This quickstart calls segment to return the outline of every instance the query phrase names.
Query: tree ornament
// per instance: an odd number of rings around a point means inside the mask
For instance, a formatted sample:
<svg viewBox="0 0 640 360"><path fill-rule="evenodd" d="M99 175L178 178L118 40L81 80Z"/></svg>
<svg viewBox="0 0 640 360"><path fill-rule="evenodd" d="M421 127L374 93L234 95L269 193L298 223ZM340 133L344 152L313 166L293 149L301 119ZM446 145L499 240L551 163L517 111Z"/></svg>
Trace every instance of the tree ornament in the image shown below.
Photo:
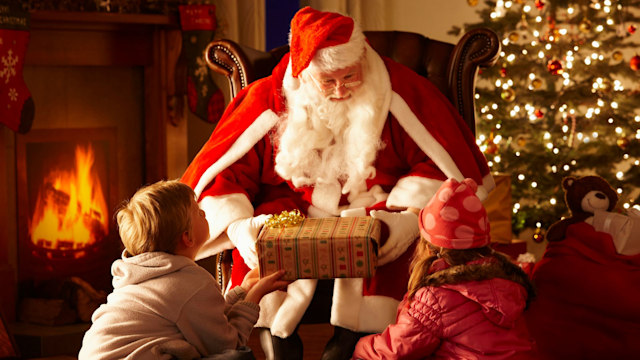
<svg viewBox="0 0 640 360"><path fill-rule="evenodd" d="M540 89L542 85L542 80L538 78L534 78L531 83L532 87L535 89Z"/></svg>
<svg viewBox="0 0 640 360"><path fill-rule="evenodd" d="M533 235L532 236L533 241L537 243L540 243L544 241L545 237L542 229L540 228L536 228Z"/></svg>
<svg viewBox="0 0 640 360"><path fill-rule="evenodd" d="M515 91L511 88L506 88L508 89L504 89L501 93L501 98L506 101L508 102L512 102L516 97Z"/></svg>
<svg viewBox="0 0 640 360"><path fill-rule="evenodd" d="M620 149L625 150L626 150L629 145L629 139L626 137L621 137L616 140L617 147L618 146Z"/></svg>
<svg viewBox="0 0 640 360"><path fill-rule="evenodd" d="M544 112L540 109L536 109L534 112L534 115L539 119L543 117L544 116Z"/></svg>
<svg viewBox="0 0 640 360"><path fill-rule="evenodd" d="M487 154L493 155L497 154L499 149L498 148L497 144L496 144L492 141L487 144L487 146L485 152Z"/></svg>
<svg viewBox="0 0 640 360"><path fill-rule="evenodd" d="M511 32L508 36L508 40L512 43L516 43L519 39L519 34L516 32Z"/></svg>
<svg viewBox="0 0 640 360"><path fill-rule="evenodd" d="M563 67L561 62L560 61L556 59L551 59L547 64L548 71L553 75L558 75L562 74L563 70Z"/></svg>
<svg viewBox="0 0 640 360"><path fill-rule="evenodd" d="M579 24L579 30L583 33L588 33L590 32L592 28L592 24L591 21L586 18L583 18Z"/></svg>
<svg viewBox="0 0 640 360"><path fill-rule="evenodd" d="M522 148L526 146L527 142L527 140L525 136L518 136L517 141L516 139L516 144L520 147Z"/></svg>
<svg viewBox="0 0 640 360"><path fill-rule="evenodd" d="M507 71L505 67L503 67L505 66L501 67L500 72L500 76L504 78L505 77L507 76Z"/></svg>
<svg viewBox="0 0 640 360"><path fill-rule="evenodd" d="M535 6L538 10L542 10L544 8L545 4L542 0L535 0Z"/></svg>
<svg viewBox="0 0 640 360"><path fill-rule="evenodd" d="M629 34L634 34L636 31L637 30L635 25L632 24L628 26L627 30Z"/></svg>
<svg viewBox="0 0 640 360"><path fill-rule="evenodd" d="M636 70L640 69L640 56L636 54L636 55L631 58L630 61L630 68L635 71L638 71Z"/></svg>
<svg viewBox="0 0 640 360"><path fill-rule="evenodd" d="M621 51L617 50L612 53L612 59L615 61L619 61L623 59L623 55Z"/></svg>
<svg viewBox="0 0 640 360"><path fill-rule="evenodd" d="M599 88L602 92L607 93L608 93L612 90L612 86L610 81L608 78L604 78L599 86Z"/></svg>
<svg viewBox="0 0 640 360"><path fill-rule="evenodd" d="M468 5L473 7L477 5L478 4L478 0L467 0Z"/></svg>

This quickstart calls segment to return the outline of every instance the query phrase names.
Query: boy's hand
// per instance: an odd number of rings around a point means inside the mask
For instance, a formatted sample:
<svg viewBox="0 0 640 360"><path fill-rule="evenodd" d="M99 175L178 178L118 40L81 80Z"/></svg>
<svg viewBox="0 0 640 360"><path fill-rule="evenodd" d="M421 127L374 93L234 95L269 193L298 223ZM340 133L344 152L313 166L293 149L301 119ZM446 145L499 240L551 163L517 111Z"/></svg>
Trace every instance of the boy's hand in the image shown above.
<svg viewBox="0 0 640 360"><path fill-rule="evenodd" d="M248 289L244 287L245 281L247 281L247 285L251 284L251 286L248 290L245 299L246 301L250 301L255 303L259 303L263 296L274 291L283 289L292 282L279 279L285 274L285 270L281 270L256 281L256 276L257 272L251 275L252 270L247 275L243 281L243 288ZM247 279L250 275L252 278Z"/></svg>

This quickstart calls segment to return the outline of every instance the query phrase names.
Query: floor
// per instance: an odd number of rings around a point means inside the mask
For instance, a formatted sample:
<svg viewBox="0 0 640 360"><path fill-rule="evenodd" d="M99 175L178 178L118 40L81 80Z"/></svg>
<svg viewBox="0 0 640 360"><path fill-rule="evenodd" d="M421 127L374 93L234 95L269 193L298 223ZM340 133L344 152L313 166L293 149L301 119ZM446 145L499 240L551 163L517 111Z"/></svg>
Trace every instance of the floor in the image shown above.
<svg viewBox="0 0 640 360"><path fill-rule="evenodd" d="M333 334L333 327L329 324L301 324L298 332L303 341L304 359L316 360L320 358L325 345ZM252 349L257 360L264 360L265 356L260 345L258 331L253 331L248 342L248 346Z"/></svg>

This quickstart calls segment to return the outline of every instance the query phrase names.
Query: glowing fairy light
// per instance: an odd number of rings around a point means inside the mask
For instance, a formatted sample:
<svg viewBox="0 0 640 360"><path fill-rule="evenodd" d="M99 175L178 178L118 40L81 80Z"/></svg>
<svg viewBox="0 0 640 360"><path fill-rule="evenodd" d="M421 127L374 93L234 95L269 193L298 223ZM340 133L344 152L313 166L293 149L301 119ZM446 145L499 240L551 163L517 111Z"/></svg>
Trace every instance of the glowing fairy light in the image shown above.
<svg viewBox="0 0 640 360"><path fill-rule="evenodd" d="M568 33L568 30L564 28L563 28L559 30L559 33L564 36L565 35Z"/></svg>
<svg viewBox="0 0 640 360"><path fill-rule="evenodd" d="M501 87L502 83L503 82L499 79L497 79L495 83L496 88L497 87Z"/></svg>
<svg viewBox="0 0 640 360"><path fill-rule="evenodd" d="M640 115L636 115L634 118L635 122L640 122Z"/></svg>
<svg viewBox="0 0 640 360"><path fill-rule="evenodd" d="M618 180L622 180L624 176L624 173L621 171L616 173L616 177Z"/></svg>
<svg viewBox="0 0 640 360"><path fill-rule="evenodd" d="M530 80L534 80L536 77L537 76L533 73L529 73L528 77Z"/></svg>
<svg viewBox="0 0 640 360"><path fill-rule="evenodd" d="M614 120L613 118L609 117L607 120L607 121L609 124L613 124Z"/></svg>
<svg viewBox="0 0 640 360"><path fill-rule="evenodd" d="M517 178L519 179L517 180L523 181L525 179L525 175L523 174L519 174Z"/></svg>
<svg viewBox="0 0 640 360"><path fill-rule="evenodd" d="M552 152L556 155L559 154L560 150L557 148L553 148Z"/></svg>
<svg viewBox="0 0 640 360"><path fill-rule="evenodd" d="M556 199L554 198L552 198L549 200L551 205L556 205Z"/></svg>
<svg viewBox="0 0 640 360"><path fill-rule="evenodd" d="M495 103L493 103L491 107L493 110L497 110L498 109L498 105Z"/></svg>
<svg viewBox="0 0 640 360"><path fill-rule="evenodd" d="M521 155L520 151L516 151L515 154L516 157L520 157Z"/></svg>
<svg viewBox="0 0 640 360"><path fill-rule="evenodd" d="M591 135L594 139L598 138L599 134L595 131L594 132L593 131Z"/></svg>
<svg viewBox="0 0 640 360"><path fill-rule="evenodd" d="M532 183L531 181L531 187L533 188L537 188L538 185L537 182L533 181Z"/></svg>
<svg viewBox="0 0 640 360"><path fill-rule="evenodd" d="M543 135L543 139L548 140L551 138L551 134L549 132L545 132Z"/></svg>
<svg viewBox="0 0 640 360"><path fill-rule="evenodd" d="M498 155L496 155L493 160L497 163L500 163L501 161L501 157Z"/></svg>
<svg viewBox="0 0 640 360"><path fill-rule="evenodd" d="M493 120L494 116L491 114L487 114L486 117L488 120Z"/></svg>
<svg viewBox="0 0 640 360"><path fill-rule="evenodd" d="M540 16L536 16L535 21L535 22L539 23L542 22L542 17Z"/></svg>
<svg viewBox="0 0 640 360"><path fill-rule="evenodd" d="M510 42L508 38L504 38L502 42L502 44L506 46L506 44L507 46Z"/></svg>
<svg viewBox="0 0 640 360"><path fill-rule="evenodd" d="M557 173L557 169L558 170L556 165L552 165L551 168L551 169L553 173Z"/></svg>
<svg viewBox="0 0 640 360"><path fill-rule="evenodd" d="M591 44L594 48L598 48L600 47L600 43L598 41L594 40L594 42L593 40Z"/></svg>
<svg viewBox="0 0 640 360"><path fill-rule="evenodd" d="M526 13L530 12L531 11L531 7L530 5L526 5L523 7L523 11Z"/></svg>
<svg viewBox="0 0 640 360"><path fill-rule="evenodd" d="M595 29L596 29L597 32L602 32L604 29L603 25L597 25Z"/></svg>
<svg viewBox="0 0 640 360"><path fill-rule="evenodd" d="M483 142L486 140L486 136L484 134L480 134L478 137L478 141Z"/></svg>
<svg viewBox="0 0 640 360"><path fill-rule="evenodd" d="M598 99L597 101L597 105L600 107L604 106L604 101L602 99Z"/></svg>
<svg viewBox="0 0 640 360"><path fill-rule="evenodd" d="M590 65L591 63L591 58L587 57L584 59L584 63L587 65Z"/></svg>
<svg viewBox="0 0 640 360"><path fill-rule="evenodd" d="M575 11L573 7L569 7L568 9L567 7L567 13L570 15L572 15L574 12Z"/></svg>
<svg viewBox="0 0 640 360"><path fill-rule="evenodd" d="M618 107L618 103L614 101L612 101L610 105L612 107L610 108L617 109Z"/></svg>
<svg viewBox="0 0 640 360"><path fill-rule="evenodd" d="M538 56L540 59L544 59L545 57L545 53L543 51L539 51Z"/></svg>
<svg viewBox="0 0 640 360"><path fill-rule="evenodd" d="M514 59L515 61L516 56L513 54L511 54L507 56L507 61L512 62L513 62Z"/></svg>
<svg viewBox="0 0 640 360"><path fill-rule="evenodd" d="M615 130L616 134L621 135L623 131L624 130L620 127L616 127Z"/></svg>
<svg viewBox="0 0 640 360"><path fill-rule="evenodd" d="M563 170L565 171L569 171L570 169L569 165L568 164L564 164L566 165L563 165Z"/></svg>
<svg viewBox="0 0 640 360"><path fill-rule="evenodd" d="M545 45L545 49L547 50L551 50L552 47L550 43L548 43Z"/></svg>
<svg viewBox="0 0 640 360"><path fill-rule="evenodd" d="M614 20L610 18L609 17L606 21L607 25L614 25Z"/></svg>
<svg viewBox="0 0 640 360"><path fill-rule="evenodd" d="M550 150L552 150L554 146L553 144L549 142L549 143L546 144L546 147Z"/></svg>

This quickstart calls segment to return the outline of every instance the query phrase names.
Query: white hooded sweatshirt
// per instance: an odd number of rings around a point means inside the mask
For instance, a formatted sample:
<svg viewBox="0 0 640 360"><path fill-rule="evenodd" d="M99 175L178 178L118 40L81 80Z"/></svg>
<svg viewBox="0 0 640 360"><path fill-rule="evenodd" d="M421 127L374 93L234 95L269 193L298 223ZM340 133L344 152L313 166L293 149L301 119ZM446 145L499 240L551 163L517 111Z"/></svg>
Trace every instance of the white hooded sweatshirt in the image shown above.
<svg viewBox="0 0 640 360"><path fill-rule="evenodd" d="M92 315L92 326L85 334L78 360L115 359L157 359L158 355L152 352L152 348L173 340L185 340L196 348L202 356L216 354L228 349L235 349L246 344L252 329L258 318L259 308L257 304L243 300L246 294L240 287L228 293L225 299L212 275L187 257L160 252L152 252L130 257L123 256L112 264L113 285L114 291L107 297L107 303L100 306Z"/></svg>

